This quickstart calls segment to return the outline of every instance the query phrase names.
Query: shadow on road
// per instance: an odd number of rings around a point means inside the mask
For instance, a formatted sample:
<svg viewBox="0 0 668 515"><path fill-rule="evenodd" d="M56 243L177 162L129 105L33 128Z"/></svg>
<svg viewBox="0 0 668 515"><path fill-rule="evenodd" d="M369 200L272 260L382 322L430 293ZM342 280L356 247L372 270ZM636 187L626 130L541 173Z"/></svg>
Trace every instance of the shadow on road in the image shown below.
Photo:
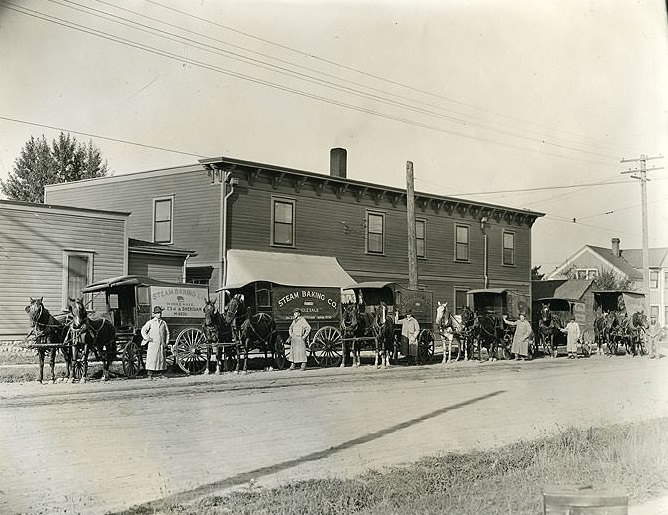
<svg viewBox="0 0 668 515"><path fill-rule="evenodd" d="M273 474L310 462L326 458L338 452L371 442L377 439L404 429L454 410L466 407L504 393L504 390L499 390L433 411L423 415L391 426L376 432L370 433L354 439L343 442L327 449L310 453L301 457L246 472L189 490L173 494L162 499L135 506L127 510L106 514L110 515L131 515L159 509L178 503L189 502L218 490L230 488L248 483L252 479L256 480L261 477Z"/></svg>

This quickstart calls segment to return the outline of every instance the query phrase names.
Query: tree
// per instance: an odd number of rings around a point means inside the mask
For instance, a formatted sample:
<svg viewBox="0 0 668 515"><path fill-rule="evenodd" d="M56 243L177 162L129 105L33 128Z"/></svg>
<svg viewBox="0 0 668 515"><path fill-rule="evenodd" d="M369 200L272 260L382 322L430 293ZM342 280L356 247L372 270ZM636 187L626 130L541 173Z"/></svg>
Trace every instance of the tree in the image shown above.
<svg viewBox="0 0 668 515"><path fill-rule="evenodd" d="M106 160L103 161L100 150L89 140L87 144L78 142L74 136L61 132L50 147L43 134L39 139L31 136L22 149L6 181L0 180L0 189L9 199L40 203L44 202L44 191L45 185L106 176L109 174Z"/></svg>
<svg viewBox="0 0 668 515"><path fill-rule="evenodd" d="M627 276L618 274L612 268L597 268L596 275L593 279L594 288L601 290L622 290L633 291L637 288L635 282ZM576 266L573 263L564 273L568 279L578 279L578 271Z"/></svg>
<svg viewBox="0 0 668 515"><path fill-rule="evenodd" d="M545 276L545 274L540 272L541 265L536 265L531 268L531 280L543 280Z"/></svg>

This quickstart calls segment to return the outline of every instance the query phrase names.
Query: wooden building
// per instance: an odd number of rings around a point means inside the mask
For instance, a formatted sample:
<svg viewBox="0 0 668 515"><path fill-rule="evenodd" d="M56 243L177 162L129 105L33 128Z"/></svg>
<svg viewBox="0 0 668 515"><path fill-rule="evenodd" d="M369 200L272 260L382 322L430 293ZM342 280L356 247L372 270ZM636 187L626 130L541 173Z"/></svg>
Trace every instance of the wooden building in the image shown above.
<svg viewBox="0 0 668 515"><path fill-rule="evenodd" d="M175 280L182 278L186 258L195 252L129 238L127 225L129 213L124 212L0 200L0 296L3 308L0 320L0 340L20 340L29 332L29 321L24 309L30 299L43 297L45 306L56 316L64 308L68 297L82 297L81 291L84 286L100 279L130 274L150 274L158 279ZM105 308L104 299L88 298L91 310L100 312Z"/></svg>
<svg viewBox="0 0 668 515"><path fill-rule="evenodd" d="M79 206L130 211L128 230L130 236L158 243L196 249L198 256L187 261L188 281L209 282L211 292L225 284L225 255L231 249L335 257L348 274L358 281L383 280L408 284L406 190L347 179L345 149L332 149L330 175L224 157L202 160L196 165L157 170L49 186L46 190L47 201ZM531 226L542 213L417 192L416 207L419 286L435 291L435 299L449 301L451 306L460 307L466 303L466 291L472 288L505 287L531 295Z"/></svg>

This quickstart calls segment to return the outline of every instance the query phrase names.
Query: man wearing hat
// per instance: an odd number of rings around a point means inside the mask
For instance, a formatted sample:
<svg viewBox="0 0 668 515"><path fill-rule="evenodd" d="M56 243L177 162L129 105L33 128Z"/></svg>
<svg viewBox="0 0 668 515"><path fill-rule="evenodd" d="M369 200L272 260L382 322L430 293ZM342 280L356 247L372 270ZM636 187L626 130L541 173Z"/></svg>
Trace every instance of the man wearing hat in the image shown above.
<svg viewBox="0 0 668 515"><path fill-rule="evenodd" d="M311 326L301 314L301 310L297 307L293 312L293 320L290 326L289 331L291 346L291 357L292 363L289 370L294 370L297 364L301 364L300 369L305 370L307 361L306 342L311 330Z"/></svg>
<svg viewBox="0 0 668 515"><path fill-rule="evenodd" d="M143 340L142 345L148 344L146 362L146 368L149 379L152 379L155 373L164 371L166 368L166 347L170 339L170 335L168 327L166 323L162 318L162 313L163 309L159 306L153 307L153 318L147 322L142 328L141 332Z"/></svg>

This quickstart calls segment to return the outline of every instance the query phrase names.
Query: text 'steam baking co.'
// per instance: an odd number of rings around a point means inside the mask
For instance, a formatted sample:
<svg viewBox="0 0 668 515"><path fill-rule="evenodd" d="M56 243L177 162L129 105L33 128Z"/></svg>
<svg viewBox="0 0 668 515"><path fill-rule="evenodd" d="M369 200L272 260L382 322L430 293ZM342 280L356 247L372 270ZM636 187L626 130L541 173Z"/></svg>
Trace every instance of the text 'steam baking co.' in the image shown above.
<svg viewBox="0 0 668 515"><path fill-rule="evenodd" d="M657 343L663 331L655 316L648 318L642 310L642 294L619 291L594 292L594 319L588 320L583 302L557 298L535 299L532 306L530 296L507 288L468 289L466 305L451 313L447 301L434 304L432 291L410 290L394 282L373 281L353 284L342 288L287 286L257 281L218 290L218 298L211 300L207 285L168 283L141 276L123 276L94 283L83 288L84 299L70 299L68 315L53 317L39 299L32 299L27 307L31 328L25 343L38 351L42 381L45 351L51 351L52 381L56 350L64 353L68 379L86 380L89 358L105 354L103 379L108 379L110 361L121 361L124 377L164 377L166 372L176 370L191 375L247 370L249 354L264 357L264 370L361 365L363 353L375 355L373 366L384 368L398 364L427 364L433 360L437 341L443 350L443 364L452 361L452 347L457 348L456 360L495 361L499 359L530 360L537 357L556 357L561 346L568 358L587 357L593 352L644 354L658 356ZM101 317L90 316L83 303L93 295L104 295L105 310Z"/></svg>

